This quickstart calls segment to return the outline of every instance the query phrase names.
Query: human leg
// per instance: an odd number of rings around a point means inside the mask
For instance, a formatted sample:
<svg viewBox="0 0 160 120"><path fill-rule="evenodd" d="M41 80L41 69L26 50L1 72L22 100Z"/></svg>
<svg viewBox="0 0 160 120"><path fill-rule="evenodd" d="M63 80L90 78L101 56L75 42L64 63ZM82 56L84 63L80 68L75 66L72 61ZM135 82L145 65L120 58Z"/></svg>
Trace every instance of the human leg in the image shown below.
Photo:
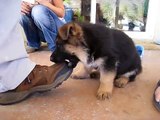
<svg viewBox="0 0 160 120"><path fill-rule="evenodd" d="M65 8L65 14L64 18L66 21L67 22L71 22L73 20L73 16L74 14L72 8L66 7Z"/></svg>
<svg viewBox="0 0 160 120"><path fill-rule="evenodd" d="M159 82L158 82L153 95L153 103L155 107L156 107L159 112L160 112L160 79Z"/></svg>
<svg viewBox="0 0 160 120"><path fill-rule="evenodd" d="M6 105L16 103L21 101L27 98L32 94L38 92L43 92L48 91L52 89L57 87L62 84L62 82L66 80L70 75L72 71L72 69L67 66L67 64L63 63L65 64L55 64L49 67L47 66L36 65L35 67L30 73L15 89L2 93L0 93L0 105Z"/></svg>
<svg viewBox="0 0 160 120"><path fill-rule="evenodd" d="M0 41L0 46L1 48L0 55L0 104L2 105L15 103L20 101L24 99L30 95L31 94L37 92L46 91L56 87L62 83L62 82L68 78L72 71L67 65L68 64L56 64L52 66L45 66L37 65L29 59L27 54L25 50L23 38L22 37L18 30L19 30L17 26L19 20L18 20L20 12L20 1L10 0L1 0L0 3L0 9L2 9L2 16L0 16L0 36L1 34ZM8 7L5 7L7 3ZM10 14L10 11L12 11L12 14Z"/></svg>
<svg viewBox="0 0 160 120"><path fill-rule="evenodd" d="M29 60L28 56L24 47L24 42L22 36L19 34L18 21L20 10L20 2L17 1L16 4L14 0L3 0L1 1L0 2L0 8L1 8L3 12L0 14L2 14L0 17L1 22L0 23L0 36L1 34L0 41L1 50L0 53L0 77L0 92L4 92L15 88L21 83L32 70L34 68L35 64ZM8 7L6 9L6 5L7 3ZM11 13L12 10L12 15Z"/></svg>
<svg viewBox="0 0 160 120"><path fill-rule="evenodd" d="M35 49L39 49L41 44L40 39L39 33L39 29L38 29L30 15L21 15L20 23L23 28L24 31L27 39L27 44L28 46L33 48Z"/></svg>
<svg viewBox="0 0 160 120"><path fill-rule="evenodd" d="M58 18L58 16L52 11L46 7L42 5L37 5L33 7L31 12L31 16L34 21L34 22L39 29L43 33L46 43L47 41L48 46L51 51L54 51L56 46L55 44L55 40L58 32L58 28L64 24L64 22Z"/></svg>

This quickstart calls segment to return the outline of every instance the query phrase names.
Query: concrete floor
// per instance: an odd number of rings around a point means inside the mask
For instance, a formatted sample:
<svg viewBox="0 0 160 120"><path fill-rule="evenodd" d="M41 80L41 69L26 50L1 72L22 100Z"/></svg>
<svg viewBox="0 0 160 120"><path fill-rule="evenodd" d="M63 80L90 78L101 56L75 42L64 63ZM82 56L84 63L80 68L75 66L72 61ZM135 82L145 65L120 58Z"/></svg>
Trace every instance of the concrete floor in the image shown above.
<svg viewBox="0 0 160 120"><path fill-rule="evenodd" d="M59 87L55 90L48 92L39 94L39 93L32 96L28 99L20 103L12 105L6 106L0 106L0 120L160 120L160 113L156 111L156 110L152 104L152 96L155 86L157 82L160 78L160 51L153 51L149 50L151 51L146 51L142 61L143 63L143 73L137 77L136 81L129 84L124 88L116 88L114 89L112 98L110 100L100 101L96 99L95 95L99 84L98 80L89 79L85 80L76 80L70 78ZM39 64L49 65L53 64L49 61L50 51L42 51L30 54L30 58L35 62ZM76 67L75 71L78 69Z"/></svg>

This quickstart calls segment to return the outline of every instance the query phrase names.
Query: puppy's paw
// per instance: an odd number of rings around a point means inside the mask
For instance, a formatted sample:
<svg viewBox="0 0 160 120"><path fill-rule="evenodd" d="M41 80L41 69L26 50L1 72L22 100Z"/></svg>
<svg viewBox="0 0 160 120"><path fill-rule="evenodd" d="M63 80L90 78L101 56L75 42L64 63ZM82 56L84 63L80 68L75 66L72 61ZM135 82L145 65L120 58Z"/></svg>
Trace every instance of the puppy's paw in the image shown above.
<svg viewBox="0 0 160 120"><path fill-rule="evenodd" d="M110 99L112 95L112 90L110 91L104 91L100 89L99 89L97 93L97 99L101 100Z"/></svg>
<svg viewBox="0 0 160 120"><path fill-rule="evenodd" d="M83 75L73 74L72 73L71 78L76 79L85 79L89 78L89 75Z"/></svg>
<svg viewBox="0 0 160 120"><path fill-rule="evenodd" d="M124 77L119 77L121 78L116 79L114 84L116 87L123 88L127 85L128 81L129 81L128 78Z"/></svg>

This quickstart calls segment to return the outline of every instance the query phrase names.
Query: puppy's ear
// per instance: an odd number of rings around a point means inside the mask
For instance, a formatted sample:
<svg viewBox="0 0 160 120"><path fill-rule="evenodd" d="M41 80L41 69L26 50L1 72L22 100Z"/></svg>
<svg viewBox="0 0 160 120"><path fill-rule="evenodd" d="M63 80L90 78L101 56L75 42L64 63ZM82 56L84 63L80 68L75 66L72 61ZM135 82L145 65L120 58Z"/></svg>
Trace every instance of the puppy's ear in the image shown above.
<svg viewBox="0 0 160 120"><path fill-rule="evenodd" d="M77 24L72 22L73 23L70 23L66 24L61 27L60 26L58 33L59 31L59 35L63 40L67 40L70 36L77 36L75 37L79 38L83 35L81 27Z"/></svg>
<svg viewBox="0 0 160 120"><path fill-rule="evenodd" d="M70 29L72 29L72 24L67 24L63 25L63 26L59 28L58 33L62 40L67 40L69 36Z"/></svg>

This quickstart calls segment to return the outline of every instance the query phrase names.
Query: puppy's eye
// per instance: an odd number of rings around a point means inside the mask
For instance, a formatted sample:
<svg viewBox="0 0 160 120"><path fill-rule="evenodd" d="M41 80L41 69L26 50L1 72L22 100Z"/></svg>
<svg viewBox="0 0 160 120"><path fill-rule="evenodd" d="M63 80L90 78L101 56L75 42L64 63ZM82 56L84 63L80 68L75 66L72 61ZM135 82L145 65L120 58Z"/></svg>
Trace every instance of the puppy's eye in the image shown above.
<svg viewBox="0 0 160 120"><path fill-rule="evenodd" d="M58 49L59 48L63 48L63 45L61 44L57 44Z"/></svg>
<svg viewBox="0 0 160 120"><path fill-rule="evenodd" d="M56 46L59 48L62 46L59 44Z"/></svg>

